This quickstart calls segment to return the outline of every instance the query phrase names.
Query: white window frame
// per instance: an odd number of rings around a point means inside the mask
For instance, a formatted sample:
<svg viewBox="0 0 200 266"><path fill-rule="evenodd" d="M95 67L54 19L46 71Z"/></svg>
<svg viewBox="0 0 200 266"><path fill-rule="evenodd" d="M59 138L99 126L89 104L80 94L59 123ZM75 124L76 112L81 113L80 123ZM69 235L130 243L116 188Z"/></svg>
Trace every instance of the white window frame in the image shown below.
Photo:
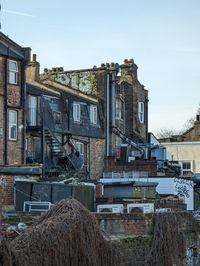
<svg viewBox="0 0 200 266"><path fill-rule="evenodd" d="M37 96L33 95L29 95L28 100L28 123L29 121L31 126L36 126L37 124L37 114L38 100Z"/></svg>
<svg viewBox="0 0 200 266"><path fill-rule="evenodd" d="M138 102L138 114L139 122L143 124L144 122L145 109L144 106L145 108L144 102Z"/></svg>
<svg viewBox="0 0 200 266"><path fill-rule="evenodd" d="M75 147L76 145L76 150L79 151L80 155L84 155L84 144L81 142L76 142Z"/></svg>
<svg viewBox="0 0 200 266"><path fill-rule="evenodd" d="M17 129L18 125L17 124L18 116L17 111L11 110L10 109L8 115L8 119L9 135L9 140L17 140ZM11 115L11 113L15 114L15 121L13 122L10 121L11 119L10 113ZM15 132L14 130L15 134L13 135L15 135L13 138L12 134L12 130L14 127Z"/></svg>
<svg viewBox="0 0 200 266"><path fill-rule="evenodd" d="M75 103L74 101L73 106L73 117L74 121L79 122L80 122L80 103Z"/></svg>
<svg viewBox="0 0 200 266"><path fill-rule="evenodd" d="M19 72L18 65L17 61L12 60L8 60L9 77L9 84L12 84L17 85L18 83L18 74ZM12 65L10 65L14 63L15 64L15 68L12 68Z"/></svg>
<svg viewBox="0 0 200 266"><path fill-rule="evenodd" d="M194 169L194 162L191 160L181 160L183 161L179 161L179 162L181 166L181 172L182 176L187 176L187 172L193 172L194 171L193 167ZM183 166L184 163L190 163L190 168L188 169L184 169Z"/></svg>
<svg viewBox="0 0 200 266"><path fill-rule="evenodd" d="M91 123L96 125L97 123L97 106L95 105L90 105L90 119Z"/></svg>

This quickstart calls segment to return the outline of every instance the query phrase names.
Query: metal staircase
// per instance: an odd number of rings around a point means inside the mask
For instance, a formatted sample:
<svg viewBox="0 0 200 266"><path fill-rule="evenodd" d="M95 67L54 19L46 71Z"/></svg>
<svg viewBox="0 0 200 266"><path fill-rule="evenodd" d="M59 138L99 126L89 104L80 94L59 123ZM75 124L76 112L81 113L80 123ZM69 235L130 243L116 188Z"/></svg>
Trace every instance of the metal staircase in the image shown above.
<svg viewBox="0 0 200 266"><path fill-rule="evenodd" d="M57 159L57 163L56 164L59 169L59 165L62 169L62 167L66 168L67 167L71 167L75 169L75 170L79 170L83 167L82 166L83 161L81 157L77 156L75 147L74 146L70 140L69 143L72 148L73 146L73 153L68 153L57 137L54 133L50 131L50 129L45 128L44 131L44 135L46 144L50 147L52 154L55 159Z"/></svg>
<svg viewBox="0 0 200 266"><path fill-rule="evenodd" d="M50 148L53 155L54 156L59 157L64 156L66 152L65 151L65 150L61 145L59 142L59 140L54 136L53 135L48 129L45 129L44 132L45 140L47 144Z"/></svg>

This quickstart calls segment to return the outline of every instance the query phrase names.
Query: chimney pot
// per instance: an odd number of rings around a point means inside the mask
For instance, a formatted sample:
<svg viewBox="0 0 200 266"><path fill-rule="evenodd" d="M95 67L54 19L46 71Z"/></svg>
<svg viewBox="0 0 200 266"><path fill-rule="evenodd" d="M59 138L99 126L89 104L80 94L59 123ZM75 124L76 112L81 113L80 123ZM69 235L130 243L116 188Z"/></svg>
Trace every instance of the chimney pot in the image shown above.
<svg viewBox="0 0 200 266"><path fill-rule="evenodd" d="M36 54L33 54L32 59L33 62L36 62L37 56Z"/></svg>

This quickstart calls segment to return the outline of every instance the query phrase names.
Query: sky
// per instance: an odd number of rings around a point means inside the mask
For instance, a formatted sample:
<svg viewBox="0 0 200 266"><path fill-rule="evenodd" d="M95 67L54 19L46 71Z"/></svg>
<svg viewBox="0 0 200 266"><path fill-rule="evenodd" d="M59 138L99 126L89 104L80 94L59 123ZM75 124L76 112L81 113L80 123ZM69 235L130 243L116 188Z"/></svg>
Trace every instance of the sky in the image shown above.
<svg viewBox="0 0 200 266"><path fill-rule="evenodd" d="M200 83L200 0L103 0L99 1L91 0L59 0L55 1L45 0L0 0L2 7L1 18L2 32L22 46L32 48L32 52L37 54L37 59L40 63L41 69L55 67L63 67L67 70L74 69L90 68L108 62L117 62L121 64L126 59L133 58L138 67L138 79L149 92L149 131L155 133L164 128L178 130L182 129L185 123L190 117L195 116L200 102L200 95L199 91Z"/></svg>

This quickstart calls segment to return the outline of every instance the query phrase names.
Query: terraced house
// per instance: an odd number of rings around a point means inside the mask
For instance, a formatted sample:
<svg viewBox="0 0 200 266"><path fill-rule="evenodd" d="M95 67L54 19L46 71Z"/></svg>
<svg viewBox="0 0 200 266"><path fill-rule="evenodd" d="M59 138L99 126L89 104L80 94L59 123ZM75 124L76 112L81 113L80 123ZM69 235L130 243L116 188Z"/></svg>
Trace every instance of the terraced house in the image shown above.
<svg viewBox="0 0 200 266"><path fill-rule="evenodd" d="M29 62L30 52L30 48L23 48L14 42L2 33L0 31L0 164L2 165L17 164L21 164L25 162L25 67L28 60Z"/></svg>
<svg viewBox="0 0 200 266"><path fill-rule="evenodd" d="M14 177L11 173L14 168L15 175L19 166L25 163L25 87L25 67L30 57L30 48L24 48L14 42L0 31L0 170L0 184L1 204L13 204L13 193Z"/></svg>
<svg viewBox="0 0 200 266"><path fill-rule="evenodd" d="M84 179L89 178L96 179L101 176L104 157L104 136L100 121L97 97L76 90L68 86L54 82L50 84L42 83L39 77L39 64L36 60L35 54L32 61L27 66L26 72L27 80L27 98L26 110L27 114L26 125L26 136L27 148L26 157L27 163L42 163L44 176L47 178L52 177L57 179L61 174L65 177L70 177L74 176L74 172Z"/></svg>
<svg viewBox="0 0 200 266"><path fill-rule="evenodd" d="M130 147L129 155L135 158L140 156L141 149L137 147L137 144L144 144L148 142L148 92L138 80L137 75L137 66L132 59L128 60L124 60L124 63L120 65L117 63L103 64L99 67L94 66L93 68L80 70L65 71L61 68L53 68L50 70L46 69L40 78L42 82L49 85L62 84L71 87L78 92L82 92L97 97L98 101L98 110L100 119L100 123L104 131L105 144L104 153L105 158L114 157L116 158L120 156L122 144L126 143ZM103 171L105 164L101 166Z"/></svg>
<svg viewBox="0 0 200 266"><path fill-rule="evenodd" d="M1 183L6 183L7 204L13 204L13 188L15 177L19 175L24 176L30 176L35 175L44 179L52 178L57 180L73 176L86 179L99 179L108 165L111 158L118 159L125 161L146 158L140 145L145 145L148 141L148 92L138 80L137 75L137 67L133 60L124 60L124 64L113 63L87 69L70 71L65 71L61 68L45 69L42 76L35 55L30 59L30 48L23 48L1 33L0 34L0 126L0 161Z"/></svg>

